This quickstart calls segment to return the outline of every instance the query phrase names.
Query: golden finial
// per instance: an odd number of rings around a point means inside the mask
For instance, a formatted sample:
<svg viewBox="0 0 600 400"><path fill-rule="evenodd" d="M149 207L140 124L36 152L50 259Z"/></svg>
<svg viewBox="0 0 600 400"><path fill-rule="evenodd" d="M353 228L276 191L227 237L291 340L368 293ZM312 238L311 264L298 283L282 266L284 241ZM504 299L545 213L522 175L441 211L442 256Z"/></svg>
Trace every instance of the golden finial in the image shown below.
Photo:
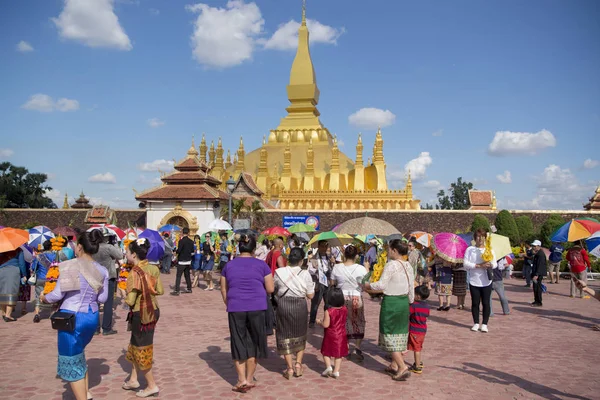
<svg viewBox="0 0 600 400"><path fill-rule="evenodd" d="M70 208L68 202L68 195L66 192L65 194L63 206L62 208L64 209L68 209Z"/></svg>
<svg viewBox="0 0 600 400"><path fill-rule="evenodd" d="M240 136L240 146L239 144L240 149L243 149L244 147L243 142L243 138L244 137Z"/></svg>
<svg viewBox="0 0 600 400"><path fill-rule="evenodd" d="M220 136L218 140L217 148L222 148L222 139Z"/></svg>
<svg viewBox="0 0 600 400"><path fill-rule="evenodd" d="M362 135L359 131L358 138L358 143L361 144L362 144Z"/></svg>
<svg viewBox="0 0 600 400"><path fill-rule="evenodd" d="M302 26L306 26L306 0L303 0L302 13Z"/></svg>
<svg viewBox="0 0 600 400"><path fill-rule="evenodd" d="M262 144L263 146L266 145L266 135L263 135L263 139Z"/></svg>

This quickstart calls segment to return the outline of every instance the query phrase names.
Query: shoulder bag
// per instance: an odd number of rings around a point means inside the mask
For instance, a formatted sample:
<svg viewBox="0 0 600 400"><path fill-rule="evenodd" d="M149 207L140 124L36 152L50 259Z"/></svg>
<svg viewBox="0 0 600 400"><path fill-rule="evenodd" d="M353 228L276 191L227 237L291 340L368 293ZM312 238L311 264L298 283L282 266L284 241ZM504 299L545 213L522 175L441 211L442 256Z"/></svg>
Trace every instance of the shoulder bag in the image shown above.
<svg viewBox="0 0 600 400"><path fill-rule="evenodd" d="M76 318L76 312L68 311L61 311L59 310L51 315L50 317L52 328L59 331L73 332L75 328ZM82 296L77 310L80 310L84 298L87 293L88 285Z"/></svg>
<svg viewBox="0 0 600 400"><path fill-rule="evenodd" d="M271 298L271 302L274 309L276 309L278 306L278 302L276 294L272 294ZM289 292L290 288L288 287L286 291L280 296L279 296L280 298L285 297L285 295ZM299 275L302 271L302 269L301 268L297 275ZM284 282L285 285L288 286L288 285ZM291 275L291 272L290 273Z"/></svg>

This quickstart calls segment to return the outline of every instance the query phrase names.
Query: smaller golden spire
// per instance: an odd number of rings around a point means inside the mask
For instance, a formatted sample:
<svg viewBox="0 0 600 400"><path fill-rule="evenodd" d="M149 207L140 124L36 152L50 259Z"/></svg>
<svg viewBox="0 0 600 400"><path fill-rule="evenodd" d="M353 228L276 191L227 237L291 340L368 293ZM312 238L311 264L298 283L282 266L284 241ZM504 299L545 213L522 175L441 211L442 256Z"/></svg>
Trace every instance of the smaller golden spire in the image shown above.
<svg viewBox="0 0 600 400"><path fill-rule="evenodd" d="M243 138L243 136L240 136L240 143L239 147L240 149L244 149Z"/></svg>
<svg viewBox="0 0 600 400"><path fill-rule="evenodd" d="M301 24L302 26L306 26L306 0L303 0L302 13L302 19Z"/></svg>
<svg viewBox="0 0 600 400"><path fill-rule="evenodd" d="M381 132L380 127L378 127L376 138L374 146L373 161L375 163L384 163L383 146L383 140Z"/></svg>
<svg viewBox="0 0 600 400"><path fill-rule="evenodd" d="M356 160L355 165L359 165L362 166L363 164L363 151L362 136L360 132L358 135L358 141L356 147Z"/></svg>
<svg viewBox="0 0 600 400"><path fill-rule="evenodd" d="M266 135L263 135L263 139L262 144L264 147L266 144Z"/></svg>
<svg viewBox="0 0 600 400"><path fill-rule="evenodd" d="M206 156L207 148L205 136L205 133L203 133L202 136L202 138L200 146L200 160L202 163L206 163Z"/></svg>
<svg viewBox="0 0 600 400"><path fill-rule="evenodd" d="M215 161L215 157L216 153L215 151L214 140L211 140L211 143L209 151L209 163L212 167L214 165Z"/></svg>
<svg viewBox="0 0 600 400"><path fill-rule="evenodd" d="M198 157L198 152L195 147L194 138L193 136L191 146L188 150L187 154L188 158Z"/></svg>
<svg viewBox="0 0 600 400"><path fill-rule="evenodd" d="M225 168L227 169L231 167L232 166L231 155L230 151L228 148L225 164Z"/></svg>
<svg viewBox="0 0 600 400"><path fill-rule="evenodd" d="M216 158L215 167L218 168L218 173L222 173L222 171L224 164L223 156L224 150L222 146L222 141L221 137L219 137L216 152Z"/></svg>
<svg viewBox="0 0 600 400"><path fill-rule="evenodd" d="M68 194L66 193L65 192L63 207L61 208L65 209L69 209L70 207L68 203Z"/></svg>

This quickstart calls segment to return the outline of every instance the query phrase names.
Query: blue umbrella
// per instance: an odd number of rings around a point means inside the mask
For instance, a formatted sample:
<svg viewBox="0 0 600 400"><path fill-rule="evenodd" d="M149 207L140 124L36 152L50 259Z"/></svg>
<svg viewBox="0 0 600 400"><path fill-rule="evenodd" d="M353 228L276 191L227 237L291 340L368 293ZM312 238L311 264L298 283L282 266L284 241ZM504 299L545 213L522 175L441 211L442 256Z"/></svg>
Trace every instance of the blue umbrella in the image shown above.
<svg viewBox="0 0 600 400"><path fill-rule="evenodd" d="M28 244L31 248L36 249L46 241L50 239L55 237L55 236L51 229L45 226L37 226L30 229L29 232L29 239Z"/></svg>
<svg viewBox="0 0 600 400"><path fill-rule="evenodd" d="M589 254L593 255L597 257L600 257L600 231L594 234L589 238L586 241L586 243L588 248Z"/></svg>
<svg viewBox="0 0 600 400"><path fill-rule="evenodd" d="M181 231L181 227L180 227L176 225L168 224L159 228L158 232L166 232L177 231Z"/></svg>
<svg viewBox="0 0 600 400"><path fill-rule="evenodd" d="M150 248L147 255L147 259L152 262L158 261L163 257L164 253L164 242L159 232L151 229L147 229L140 233L138 238L146 238L150 243Z"/></svg>
<svg viewBox="0 0 600 400"><path fill-rule="evenodd" d="M474 234L470 232L466 233L458 234L458 236L462 238L470 246L473 240Z"/></svg>

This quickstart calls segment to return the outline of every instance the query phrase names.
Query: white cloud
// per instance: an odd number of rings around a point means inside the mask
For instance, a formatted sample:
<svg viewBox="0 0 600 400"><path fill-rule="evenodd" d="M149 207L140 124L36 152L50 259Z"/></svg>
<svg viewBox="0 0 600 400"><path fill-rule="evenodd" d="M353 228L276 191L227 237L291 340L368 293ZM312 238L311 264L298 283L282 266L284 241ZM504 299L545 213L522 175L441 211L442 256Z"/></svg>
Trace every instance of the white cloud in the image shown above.
<svg viewBox="0 0 600 400"><path fill-rule="evenodd" d="M347 118L350 124L357 127L367 129L375 129L379 127L385 127L394 124L396 117L390 110L384 110L376 108L362 108L351 115Z"/></svg>
<svg viewBox="0 0 600 400"><path fill-rule="evenodd" d="M535 155L547 148L556 146L556 137L549 131L544 129L536 133L521 132L501 131L496 132L495 136L488 148L488 154L495 156L522 155Z"/></svg>
<svg viewBox="0 0 600 400"><path fill-rule="evenodd" d="M148 125L153 128L157 128L165 124L165 122L157 118L152 118L147 120Z"/></svg>
<svg viewBox="0 0 600 400"><path fill-rule="evenodd" d="M600 161L596 160L588 159L586 159L583 164L583 168L586 169L592 169L600 165Z"/></svg>
<svg viewBox="0 0 600 400"><path fill-rule="evenodd" d="M443 187L439 181L435 180L431 180L424 182L422 185L422 187L426 189L437 190L443 189Z"/></svg>
<svg viewBox="0 0 600 400"><path fill-rule="evenodd" d="M20 53L25 53L34 51L34 49L31 45L31 44L23 40L19 42L16 47L17 51L22 52Z"/></svg>
<svg viewBox="0 0 600 400"><path fill-rule="evenodd" d="M62 111L60 112L74 111L79 109L79 102L73 99L61 98L55 101L51 96L44 94L33 94L26 103L20 107L24 109L45 112Z"/></svg>
<svg viewBox="0 0 600 400"><path fill-rule="evenodd" d="M15 152L11 149L7 148L0 148L0 159L6 159L11 157L14 153Z"/></svg>
<svg viewBox="0 0 600 400"><path fill-rule="evenodd" d="M426 171L428 167L432 164L432 159L429 152L421 152L417 158L411 160L406 164L404 169L407 174L410 170L411 178L414 180L419 180L423 179L426 175Z"/></svg>
<svg viewBox="0 0 600 400"><path fill-rule="evenodd" d="M512 183L511 171L506 170L501 174L497 175L496 177L500 183L504 184L508 184Z"/></svg>
<svg viewBox="0 0 600 400"><path fill-rule="evenodd" d="M441 137L443 134L443 129L439 129L431 134L433 135L431 136L437 137Z"/></svg>
<svg viewBox="0 0 600 400"><path fill-rule="evenodd" d="M88 178L88 182L93 183L102 183L115 184L116 182L116 178L112 173L108 172L104 173L100 173L92 176Z"/></svg>
<svg viewBox="0 0 600 400"><path fill-rule="evenodd" d="M78 41L90 47L99 47L112 48L120 50L132 50L132 45L129 38L120 24L117 16L114 11L114 0L65 0L63 9L58 18L52 18L52 20L59 30L59 33L62 38Z"/></svg>
<svg viewBox="0 0 600 400"><path fill-rule="evenodd" d="M157 177L151 178L143 174L140 174L137 180L137 183L144 184L148 184L157 185L161 183L161 181L160 177Z"/></svg>
<svg viewBox="0 0 600 400"><path fill-rule="evenodd" d="M60 191L56 189L52 189L52 190L47 191L46 190L45 195L53 201L57 206L57 207L61 207L64 201L64 196Z"/></svg>
<svg viewBox="0 0 600 400"><path fill-rule="evenodd" d="M390 189L400 189L404 188L406 181L406 174L404 170L400 167L391 166L393 167L388 168L386 172L387 177L388 185Z"/></svg>
<svg viewBox="0 0 600 400"><path fill-rule="evenodd" d="M251 58L256 45L256 40L263 32L264 21L259 8L255 3L245 3L241 0L229 0L224 8L210 7L209 5L201 3L185 6L186 10L199 14L194 23L194 30L191 36L192 54L197 62L207 67L222 68L236 66Z"/></svg>
<svg viewBox="0 0 600 400"><path fill-rule="evenodd" d="M151 162L142 163L138 164L138 170L147 172L160 171L166 172L172 169L174 165L174 161L171 161L163 159L158 159Z"/></svg>
<svg viewBox="0 0 600 400"><path fill-rule="evenodd" d="M279 25L278 29L269 39L264 42L265 49L286 50L292 50L297 48L298 42L298 30L301 23L291 20L286 23ZM337 44L337 39L345 32L344 28L337 29L319 22L315 20L307 19L307 25L309 32L309 40L311 45L316 43Z"/></svg>

